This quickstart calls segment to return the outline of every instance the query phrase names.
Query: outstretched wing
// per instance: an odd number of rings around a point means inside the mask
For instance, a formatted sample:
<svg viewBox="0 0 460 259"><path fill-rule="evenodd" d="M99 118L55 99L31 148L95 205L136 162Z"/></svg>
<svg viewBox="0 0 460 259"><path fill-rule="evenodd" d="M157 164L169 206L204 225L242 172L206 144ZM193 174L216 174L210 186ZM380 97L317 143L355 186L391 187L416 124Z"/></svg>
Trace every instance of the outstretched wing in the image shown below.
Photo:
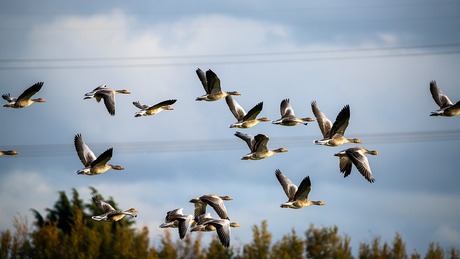
<svg viewBox="0 0 460 259"><path fill-rule="evenodd" d="M109 148L109 149L105 151L100 155L98 156L96 160L95 160L91 163L91 167L95 167L97 165L104 165L111 159L113 152L113 148Z"/></svg>
<svg viewBox="0 0 460 259"><path fill-rule="evenodd" d="M262 134L259 134L254 137L255 143L254 147L252 151L254 152L258 151L259 152L264 152L268 150L267 146L269 139L266 135Z"/></svg>
<svg viewBox="0 0 460 259"><path fill-rule="evenodd" d="M293 200L298 188L297 187L297 186L290 181L279 169L275 169L275 174L283 189L285 193L289 200L290 201L292 201Z"/></svg>
<svg viewBox="0 0 460 259"><path fill-rule="evenodd" d="M256 143L255 138L251 135L240 132L236 132L234 135L238 137L246 142L248 146L251 151L252 152L256 151L255 150Z"/></svg>
<svg viewBox="0 0 460 259"><path fill-rule="evenodd" d="M237 120L238 121L242 121L245 117L246 113L242 107L237 103L231 95L227 95L225 99L228 106L230 110L234 116Z"/></svg>
<svg viewBox="0 0 460 259"><path fill-rule="evenodd" d="M208 87L207 79L205 74L202 70L198 68L196 71L197 75L203 86L206 93L208 94L210 93L210 89Z"/></svg>
<svg viewBox="0 0 460 259"><path fill-rule="evenodd" d="M263 102L260 102L257 104L251 109L248 112L244 117L243 120L246 121L252 120L256 119L256 118L261 111L263 107Z"/></svg>
<svg viewBox="0 0 460 259"><path fill-rule="evenodd" d="M174 104L177 100L175 99L169 99L171 100L166 100L158 103L150 107L147 108L152 109L158 108L160 107Z"/></svg>
<svg viewBox="0 0 460 259"><path fill-rule="evenodd" d="M45 82L39 82L37 83L36 83L24 91L17 99L18 100L27 100L29 99L36 93L41 89L44 83Z"/></svg>
<svg viewBox="0 0 460 259"><path fill-rule="evenodd" d="M221 92L221 85L220 80L216 74L211 70L210 69L206 71L206 77L208 86L207 87L209 91L209 93L216 93Z"/></svg>
<svg viewBox="0 0 460 259"><path fill-rule="evenodd" d="M317 101L312 101L311 106L313 113L314 114L319 126L321 132L324 138L328 138L332 127L332 123L319 108L316 102Z"/></svg>
<svg viewBox="0 0 460 259"><path fill-rule="evenodd" d="M351 161L356 167L359 172L365 177L365 179L372 183L372 182L376 181L375 180L371 171L367 157L361 152L347 150L346 152Z"/></svg>
<svg viewBox="0 0 460 259"><path fill-rule="evenodd" d="M294 111L292 107L289 102L289 99L283 99L280 105L280 112L282 117L289 116L295 116Z"/></svg>
<svg viewBox="0 0 460 259"><path fill-rule="evenodd" d="M343 136L347 127L348 127L350 115L350 109L349 105L345 105L342 109L337 116L335 121L331 129L329 134L329 138L333 138L335 136Z"/></svg>
<svg viewBox="0 0 460 259"><path fill-rule="evenodd" d="M105 202L100 200L98 196L94 196L92 197L93 201L100 211L104 214L115 210L111 205Z"/></svg>
<svg viewBox="0 0 460 259"><path fill-rule="evenodd" d="M430 82L430 91L433 98L437 105L442 109L452 105L453 104L450 100L437 86L436 80L435 82L434 80Z"/></svg>
<svg viewBox="0 0 460 259"><path fill-rule="evenodd" d="M142 110L146 109L150 106L146 105L142 105L139 101L135 101L134 103L133 101L133 105Z"/></svg>
<svg viewBox="0 0 460 259"><path fill-rule="evenodd" d="M89 166L95 159L96 161L96 157L94 154L90 149L84 142L82 138L81 134L76 134L74 140L74 144L79 158L82 163L85 167Z"/></svg>
<svg viewBox="0 0 460 259"><path fill-rule="evenodd" d="M300 184L296 193L294 197L294 200L306 200L311 189L311 182L309 176L308 176L304 178Z"/></svg>

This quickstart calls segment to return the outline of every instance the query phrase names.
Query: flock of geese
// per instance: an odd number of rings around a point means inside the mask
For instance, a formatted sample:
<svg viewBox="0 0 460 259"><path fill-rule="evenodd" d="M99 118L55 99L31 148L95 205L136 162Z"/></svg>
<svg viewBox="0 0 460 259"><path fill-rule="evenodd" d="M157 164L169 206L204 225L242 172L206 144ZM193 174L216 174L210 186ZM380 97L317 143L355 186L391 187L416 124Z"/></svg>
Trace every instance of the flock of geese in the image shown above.
<svg viewBox="0 0 460 259"><path fill-rule="evenodd" d="M203 231L216 231L219 239L223 246L230 247L230 228L241 226L237 223L230 220L224 201L234 200L230 197L207 194L189 201L194 204L194 214L185 214L182 208L167 211L164 222L158 227L163 228L178 228L180 240L184 238L188 232ZM271 123L283 126L294 126L316 121L322 134L322 138L314 141L315 144L333 147L339 146L349 143L362 143L358 138L345 138L345 132L349 124L350 114L350 106L346 105L340 110L333 124L320 109L316 101L311 102L311 107L315 118L297 118L288 99L283 99L280 105L281 118ZM254 126L261 122L269 122L268 117L258 117L263 107L263 102L258 103L246 113L232 96L242 95L237 91L222 91L220 81L217 75L210 69L205 72L197 68L196 73L205 91L204 95L197 97L195 101L216 101L224 98L231 112L237 121L231 124L230 128L246 129ZM76 171L77 174L90 175L99 175L111 169L118 170L125 170L122 166L109 164L113 154L113 148L109 148L97 157L85 143L81 134L75 134L74 143L77 154L84 167ZM309 176L305 177L298 186L291 182L280 170L276 168L275 175L286 195L288 200L279 207L284 208L298 209L312 205L325 205L324 201L314 201L307 199L311 189L311 181ZM351 174L353 164L364 178L371 183L375 182L366 154L377 155L378 151L357 147L352 147L333 154L339 158L339 170L346 177ZM237 131L234 135L247 143L250 152L240 159L245 160L258 160L267 158L278 153L288 152L285 148L269 149L268 145L269 137L263 134L252 135ZM439 108L429 116L455 116L460 114L460 101L454 104L450 100L437 86L436 81L431 81L429 86L432 97ZM100 211L100 215L92 216L92 220L103 221L117 221L127 216L136 217L137 209L117 210L97 196L92 196L93 202ZM2 106L15 109L27 107L37 102L47 102L42 98L31 99L43 87L43 82L38 82L27 89L17 98L11 97L9 93L1 95L8 103ZM98 102L103 101L106 108L110 115L115 115L115 94L131 94L128 90L113 90L106 85L102 85L84 95L84 99L94 99ZM169 99L150 106L137 101L132 104L140 110L133 116L138 117L155 115L164 110L174 110L173 105L176 99ZM7 155L18 155L17 150L0 151L0 156ZM208 204L219 217L215 219L207 210Z"/></svg>

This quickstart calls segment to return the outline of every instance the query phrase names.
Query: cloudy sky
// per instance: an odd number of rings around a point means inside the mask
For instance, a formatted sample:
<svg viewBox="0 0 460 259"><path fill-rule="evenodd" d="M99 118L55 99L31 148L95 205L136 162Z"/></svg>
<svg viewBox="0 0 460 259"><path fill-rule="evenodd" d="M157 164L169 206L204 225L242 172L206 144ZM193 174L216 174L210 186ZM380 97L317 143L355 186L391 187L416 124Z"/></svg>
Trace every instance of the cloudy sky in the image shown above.
<svg viewBox="0 0 460 259"><path fill-rule="evenodd" d="M183 207L185 212L192 213L193 209L190 199L208 193L233 196L234 200L227 202L230 218L243 226L232 231L232 245L236 248L251 240L251 227L266 219L275 241L294 228L301 236L311 223L320 226L335 226L352 238L353 251L357 253L359 242L368 242L377 234L390 243L398 231L407 243L408 252L415 250L424 253L429 242L436 241L446 248L460 244L460 203L458 146L460 139L460 117L446 118L428 116L437 108L429 92L429 82L434 79L453 102L460 100L460 31L460 3L456 1L387 1L383 2L353 1L256 1L212 1L171 3L167 1L104 1L83 5L75 0L69 3L8 1L0 1L0 92L17 96L34 82L43 81L45 85L36 96L48 100L24 109L1 108L2 129L0 150L13 149L22 153L15 157L0 157L0 230L11 228L11 218L19 214L33 220L30 207L41 211L53 205L58 191L76 188L87 202L90 198L89 185L94 187L107 197L112 196L122 208L135 207L140 210L137 225L150 227L153 243L164 231L158 228L168 210ZM235 121L224 100L208 103L194 101L204 91L195 73L197 67L203 70L212 69L220 77L223 90L239 90L243 95L234 98L247 110L263 100L264 108L260 115L274 120L279 118L279 103L288 97L298 117L313 116L309 103L314 100L332 121L344 105L350 104L352 117L346 135L362 139L360 146L380 151L380 155L368 157L377 182L370 184L354 169L350 177L344 179L338 168L338 160L333 154L356 144L332 148L312 144L321 137L317 122L288 128L265 122L242 132L254 135L262 133L270 137L269 148L284 147L290 151L259 161L241 161L241 157L249 152L245 143L233 135L237 131L228 127ZM94 177L74 174L82 166L73 147L73 138L79 132L96 155L114 146L112 163L124 166L125 171L111 171ZM324 201L326 206L291 210L279 208L286 198L274 174L278 168L296 184L308 174L312 181L311 199ZM83 95L101 84L106 84L115 89L128 89L132 95L117 95L116 115L110 117L103 104L92 100L83 100ZM178 100L173 111L165 111L153 117L134 118L133 100L150 105L173 98Z"/></svg>

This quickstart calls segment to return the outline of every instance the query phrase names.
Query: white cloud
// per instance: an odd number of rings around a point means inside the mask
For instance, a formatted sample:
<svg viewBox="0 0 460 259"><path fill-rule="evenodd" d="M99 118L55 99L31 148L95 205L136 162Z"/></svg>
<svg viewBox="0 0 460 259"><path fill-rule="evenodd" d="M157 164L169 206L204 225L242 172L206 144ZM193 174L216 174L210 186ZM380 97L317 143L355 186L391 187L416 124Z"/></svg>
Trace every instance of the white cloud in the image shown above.
<svg viewBox="0 0 460 259"><path fill-rule="evenodd" d="M0 222L1 230L8 226L11 227L13 217L18 214L22 216L26 216L31 215L30 209L34 209L41 211L46 207L50 207L56 194L52 187L43 175L39 172L23 170L13 170L3 177L0 186L0 198L3 209L0 212Z"/></svg>

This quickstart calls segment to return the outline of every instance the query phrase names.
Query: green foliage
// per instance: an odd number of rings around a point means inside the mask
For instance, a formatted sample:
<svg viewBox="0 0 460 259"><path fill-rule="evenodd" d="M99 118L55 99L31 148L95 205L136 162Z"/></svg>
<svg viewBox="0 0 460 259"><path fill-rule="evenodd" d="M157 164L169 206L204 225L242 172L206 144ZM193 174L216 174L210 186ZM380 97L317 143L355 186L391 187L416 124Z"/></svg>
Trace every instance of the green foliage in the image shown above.
<svg viewBox="0 0 460 259"><path fill-rule="evenodd" d="M271 249L270 258L274 259L278 258L293 259L299 259L304 258L303 254L305 243L296 233L293 228L290 235L284 235L282 239L274 244Z"/></svg>
<svg viewBox="0 0 460 259"><path fill-rule="evenodd" d="M252 227L253 233L253 241L249 244L245 245L243 251L243 258L250 259L269 258L270 247L272 235L267 229L268 225L267 221L263 220L260 228L256 225Z"/></svg>
<svg viewBox="0 0 460 259"><path fill-rule="evenodd" d="M429 245L428 251L425 257L425 259L442 259L444 258L444 254L443 250L437 242L436 244L432 242Z"/></svg>
<svg viewBox="0 0 460 259"><path fill-rule="evenodd" d="M306 248L307 258L352 258L350 243L351 239L345 235L343 238L338 235L338 227L336 226L327 228L329 227L316 228L311 224L309 228L306 233Z"/></svg>
<svg viewBox="0 0 460 259"><path fill-rule="evenodd" d="M244 244L243 249L236 247L224 248L215 234L207 247L202 247L202 233L189 234L182 240L177 238L173 241L171 231L176 235L176 230L165 230L160 239L159 247L150 247L149 230L146 226L139 229L133 227L134 222L130 217L117 222L100 222L92 220L91 216L100 213L91 200L86 203L80 198L76 190L72 188L72 198L68 198L65 192L59 192L58 199L52 208L46 208L46 215L42 215L36 210L32 210L34 217L33 228L29 230L29 224L26 218L15 216L13 220L14 232L7 230L0 232L0 259L19 258L75 258L79 259L106 258L147 258L151 259L162 258L195 258L201 259L214 258L255 258L259 259L278 258L294 259L311 258L353 258L350 245L351 239L345 234L339 235L338 226L318 228L311 224L305 234L305 239L299 236L294 229L272 245L272 235L268 229L268 222L264 219L259 226L252 226L253 240L248 244ZM378 258L407 259L406 246L400 234L396 233L392 243L382 242L379 236L375 237L368 243L359 243L358 258ZM431 259L443 258L460 259L458 250L454 248L445 251L438 243L430 243L424 258ZM105 199L101 196L103 200L108 202L117 209L116 203L111 198ZM410 256L411 259L420 259L421 255L414 251ZM99 195L96 189L91 188L92 195Z"/></svg>

